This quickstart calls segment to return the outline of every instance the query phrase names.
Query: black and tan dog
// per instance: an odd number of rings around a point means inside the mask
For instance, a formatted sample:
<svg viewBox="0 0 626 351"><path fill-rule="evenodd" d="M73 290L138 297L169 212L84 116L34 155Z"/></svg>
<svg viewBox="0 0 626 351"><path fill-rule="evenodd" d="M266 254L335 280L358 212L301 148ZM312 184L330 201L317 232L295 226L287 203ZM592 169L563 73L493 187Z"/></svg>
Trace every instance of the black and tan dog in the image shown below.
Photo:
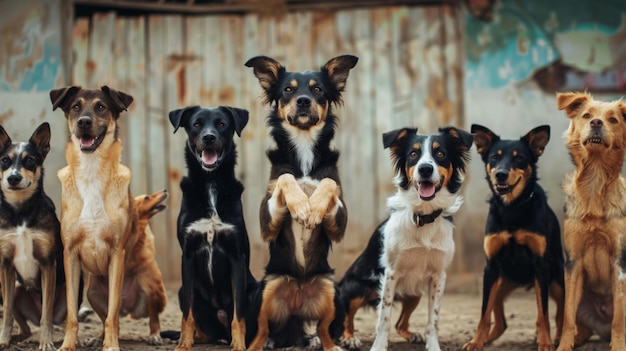
<svg viewBox="0 0 626 351"><path fill-rule="evenodd" d="M190 350L194 342L194 336L203 335L203 341L213 342L224 341L230 342L233 350L246 350L245 340L246 326L244 314L247 302L247 284L255 282L249 270L250 246L243 216L241 196L244 189L242 184L235 176L235 167L237 156L234 140L234 133L240 136L248 121L248 110L231 107L202 108L197 105L169 112L169 118L175 132L181 127L185 129L187 140L184 151L188 174L180 181L183 197L178 218L177 233L182 252L182 286L179 292L179 304L183 314L180 339L176 350Z"/></svg>
<svg viewBox="0 0 626 351"><path fill-rule="evenodd" d="M537 301L537 342L539 351L555 350L550 334L548 307L548 295L556 301L556 335L554 340L558 343L562 329L564 301L564 264L559 223L556 216L548 204L546 194L537 181L537 162L549 141L550 127L546 125L535 128L517 140L504 140L484 126L473 124L470 131L475 134L475 143L486 168L486 178L492 193L487 220L484 247L487 262L484 269L482 310L475 337L463 346L463 350L470 351L482 350L484 345L491 343L500 337L507 327L504 312L504 301L516 287L534 287ZM490 325L493 312L494 324Z"/></svg>
<svg viewBox="0 0 626 351"><path fill-rule="evenodd" d="M30 335L30 330L26 322L32 311L26 306L19 303L23 298L38 297L31 301L41 306L40 310L33 312L41 319L36 321L41 326L39 350L54 350L52 338L54 313L55 291L57 275L61 275L59 284L63 283L62 256L62 247L60 235L60 224L55 212L54 204L44 191L44 176L43 163L50 149L50 127L48 123L42 123L34 132L28 142L13 142L3 127L0 126L0 164L1 170L0 193L0 265L3 306L3 321L0 333L0 348L6 348L10 344L14 317L20 328L20 334L16 339L24 339ZM20 282L21 297L16 298L16 277Z"/></svg>
<svg viewBox="0 0 626 351"><path fill-rule="evenodd" d="M137 232L137 213L130 189L131 171L120 163L122 147L117 122L120 115L134 101L131 95L103 86L99 89L83 89L75 85L49 91L53 109L61 108L67 119L71 139L64 150L68 165L57 172L62 188L61 235L64 247L64 264L67 283L67 312L65 337L60 350L75 351L78 331L78 311L77 306L80 272L89 272L89 287L87 293L90 303L103 322L103 349L109 351L119 350L119 319L121 314L129 313L136 317L150 316L150 336L147 341L152 344L160 343L158 313L165 307L165 296L160 274L148 260L154 260L154 255L145 244L144 235Z"/></svg>
<svg viewBox="0 0 626 351"><path fill-rule="evenodd" d="M343 313L336 291L332 270L327 259L331 243L340 241L343 237L347 221L347 212L343 199L337 164L339 153L331 148L330 144L334 136L337 120L332 111L333 105L341 104L341 98L350 70L356 65L358 58L346 55L331 59L318 71L288 72L284 66L272 58L261 56L255 57L246 62L246 66L252 67L264 91L265 101L273 107L267 121L275 146L266 153L272 165L267 193L261 204L260 213L261 234L264 241L269 242L270 257L261 287L257 334L249 349L261 351L267 338L284 339L285 334L293 334L292 327L298 327L304 320L318 321L317 332L323 348L327 351L337 347L332 339L339 338L342 329ZM293 337L296 343L303 343L304 339L298 330Z"/></svg>

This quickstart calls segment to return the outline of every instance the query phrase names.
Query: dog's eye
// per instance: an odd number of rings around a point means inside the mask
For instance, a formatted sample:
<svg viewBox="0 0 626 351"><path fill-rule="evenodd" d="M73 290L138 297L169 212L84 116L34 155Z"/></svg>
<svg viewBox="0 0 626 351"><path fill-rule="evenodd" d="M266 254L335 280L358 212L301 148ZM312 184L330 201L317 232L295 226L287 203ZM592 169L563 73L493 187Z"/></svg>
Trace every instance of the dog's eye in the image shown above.
<svg viewBox="0 0 626 351"><path fill-rule="evenodd" d="M583 114L583 118L586 119L588 119L592 116L588 113L584 113L586 114Z"/></svg>
<svg viewBox="0 0 626 351"><path fill-rule="evenodd" d="M409 158L412 159L416 159L418 155L416 151L411 151L409 154Z"/></svg>
<svg viewBox="0 0 626 351"><path fill-rule="evenodd" d="M314 87L313 90L314 92L319 94L320 93L322 92L322 89L318 86Z"/></svg>
<svg viewBox="0 0 626 351"><path fill-rule="evenodd" d="M499 156L500 155L494 154L491 156L491 160L498 160Z"/></svg>
<svg viewBox="0 0 626 351"><path fill-rule="evenodd" d="M294 89L293 88L288 86L289 87L287 87L283 90L288 93L294 92L293 91Z"/></svg>
<svg viewBox="0 0 626 351"><path fill-rule="evenodd" d="M221 121L217 123L217 127L220 128L220 129L225 127L225 123Z"/></svg>
<svg viewBox="0 0 626 351"><path fill-rule="evenodd" d="M443 151L439 150L435 153L435 156L439 159L441 159L445 157L445 153Z"/></svg>
<svg viewBox="0 0 626 351"><path fill-rule="evenodd" d="M102 104L97 104L96 109L99 111L103 111L105 108L106 107Z"/></svg>
<svg viewBox="0 0 626 351"><path fill-rule="evenodd" d="M30 167L34 166L35 162L35 159L31 156L29 156L24 159L24 164L26 167Z"/></svg>
<svg viewBox="0 0 626 351"><path fill-rule="evenodd" d="M609 122L613 124L617 124L618 122L618 121L615 117L611 117L610 119L609 117Z"/></svg>
<svg viewBox="0 0 626 351"><path fill-rule="evenodd" d="M198 122L194 122L196 123L193 123L193 127L196 128L200 128L201 126L202 125Z"/></svg>
<svg viewBox="0 0 626 351"><path fill-rule="evenodd" d="M10 166L11 161L9 157L3 157L0 161L1 165L4 167L8 166L9 164Z"/></svg>
<svg viewBox="0 0 626 351"><path fill-rule="evenodd" d="M71 110L78 111L80 110L80 105L78 104L74 104L71 108L73 109Z"/></svg>

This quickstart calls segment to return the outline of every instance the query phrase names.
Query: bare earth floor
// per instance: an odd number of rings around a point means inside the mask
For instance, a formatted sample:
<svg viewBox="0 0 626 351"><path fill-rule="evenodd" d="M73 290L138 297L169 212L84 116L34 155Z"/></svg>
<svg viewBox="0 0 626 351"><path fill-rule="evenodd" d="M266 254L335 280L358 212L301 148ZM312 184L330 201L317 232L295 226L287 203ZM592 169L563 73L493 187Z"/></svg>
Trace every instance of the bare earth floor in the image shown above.
<svg viewBox="0 0 626 351"><path fill-rule="evenodd" d="M439 334L442 350L460 350L461 346L473 337L481 308L481 297L477 294L446 294L443 299ZM508 328L502 337L491 345L485 348L486 351L495 350L517 351L526 350L536 350L534 325L535 327L536 308L534 291L517 290L507 301L505 306ZM147 320L133 320L124 317L120 324L121 348L124 351L174 350L176 343L169 343L159 346L150 346L145 343L148 332ZM357 314L355 322L356 334L363 343L362 350L368 350L373 340L376 314L373 309L363 309ZM168 289L168 305L161 317L162 330L179 330L181 318L176 296L177 287L171 285ZM80 324L79 340L98 336L101 332L101 323L96 315L92 313L86 321ZM395 331L391 331L390 348L397 351L412 350L425 350L424 345L409 344L399 337ZM426 306L421 304L413 315L411 321L411 331L423 332L427 319ZM33 336L23 342L13 345L8 349L18 351L37 350L38 328L33 327ZM585 351L598 350L609 350L609 344L594 337L590 342L576 349ZM227 345L205 345L199 344L194 346L193 350L229 350ZM63 338L63 327L55 327L55 345L60 346ZM101 347L79 347L78 350L101 350ZM395 308L391 317L395 320L399 314L399 310ZM554 306L551 302L550 313L554 313ZM554 318L551 322L554 329Z"/></svg>

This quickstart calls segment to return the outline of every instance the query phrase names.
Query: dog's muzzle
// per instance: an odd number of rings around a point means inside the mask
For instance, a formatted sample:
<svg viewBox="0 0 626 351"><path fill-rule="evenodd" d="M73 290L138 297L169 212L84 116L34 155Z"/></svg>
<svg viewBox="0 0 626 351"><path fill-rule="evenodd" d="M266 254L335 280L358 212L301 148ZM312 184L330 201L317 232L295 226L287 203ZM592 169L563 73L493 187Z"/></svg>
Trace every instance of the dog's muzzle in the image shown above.
<svg viewBox="0 0 626 351"><path fill-rule="evenodd" d="M212 133L208 133L199 138L200 142L195 145L195 153L198 160L201 164L203 168L208 171L212 171L218 167L223 154L223 150L224 146L216 135Z"/></svg>

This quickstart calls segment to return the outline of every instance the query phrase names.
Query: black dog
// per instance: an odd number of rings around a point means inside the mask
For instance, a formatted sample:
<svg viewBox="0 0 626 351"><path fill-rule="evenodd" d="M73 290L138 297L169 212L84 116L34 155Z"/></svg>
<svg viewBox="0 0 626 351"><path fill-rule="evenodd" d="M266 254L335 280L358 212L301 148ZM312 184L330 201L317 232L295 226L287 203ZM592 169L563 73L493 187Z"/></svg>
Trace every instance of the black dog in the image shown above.
<svg viewBox="0 0 626 351"><path fill-rule="evenodd" d="M60 223L55 212L55 205L43 190L44 176L43 163L50 149L50 127L48 123L42 123L34 132L28 142L12 142L4 128L0 126L0 164L1 168L0 203L0 252L2 280L3 316L3 323L0 335L0 348L7 347L10 341L14 317L20 329L20 334L14 340L23 340L31 335L27 320L41 326L39 350L55 350L52 339L53 323L61 324L65 317L65 301L63 259L63 250L60 234ZM16 289L16 277L20 284Z"/></svg>
<svg viewBox="0 0 626 351"><path fill-rule="evenodd" d="M317 334L325 351L337 347L332 339L339 338L342 329L343 313L327 258L332 242L339 242L343 237L347 221L347 211L343 201L337 165L339 153L329 147L335 132L337 118L332 111L332 106L341 103L341 94L345 86L349 72L359 60L355 56L343 55L330 60L319 71L291 72L274 59L263 56L253 57L245 65L252 68L264 91L265 102L273 106L267 122L276 147L267 151L272 166L267 193L260 206L261 237L269 243L270 257L257 301L260 306L258 317L258 330L249 350L261 350L269 336L275 341L293 337L289 342L302 347L305 339L300 329L303 321L318 321ZM279 341L277 347L288 347Z"/></svg>
<svg viewBox="0 0 626 351"><path fill-rule="evenodd" d="M548 315L548 295L555 299L557 306L556 320L557 330L555 341L559 341L563 320L564 296L564 261L558 220L548 204L545 192L537 182L536 164L549 140L551 128L546 125L535 128L518 140L503 140L487 128L479 125L472 125L471 130L475 135L475 143L486 167L487 181L493 194L489 202L490 206L487 220L484 247L487 261L483 279L483 296L481 316L474 339L463 346L463 350L470 351L482 350L484 345L493 342L507 329L503 304L506 297L517 287L534 287L538 300L537 339L539 350L553 349L550 333ZM494 316L494 324L490 331L492 312Z"/></svg>
<svg viewBox="0 0 626 351"><path fill-rule="evenodd" d="M246 325L244 315L247 302L246 292L248 282L254 280L249 270L249 242L242 211L241 195L244 187L234 174L237 155L233 137L235 132L240 135L248 120L248 110L222 106L212 109L195 106L171 111L169 117L175 133L180 126L184 128L188 136L185 148L185 156L188 173L181 181L183 197L177 225L178 239L182 249L182 286L179 292L180 307L183 314L180 339L177 350L191 349L197 329L207 338L202 341L215 342L222 340L230 342L233 350L244 350Z"/></svg>

